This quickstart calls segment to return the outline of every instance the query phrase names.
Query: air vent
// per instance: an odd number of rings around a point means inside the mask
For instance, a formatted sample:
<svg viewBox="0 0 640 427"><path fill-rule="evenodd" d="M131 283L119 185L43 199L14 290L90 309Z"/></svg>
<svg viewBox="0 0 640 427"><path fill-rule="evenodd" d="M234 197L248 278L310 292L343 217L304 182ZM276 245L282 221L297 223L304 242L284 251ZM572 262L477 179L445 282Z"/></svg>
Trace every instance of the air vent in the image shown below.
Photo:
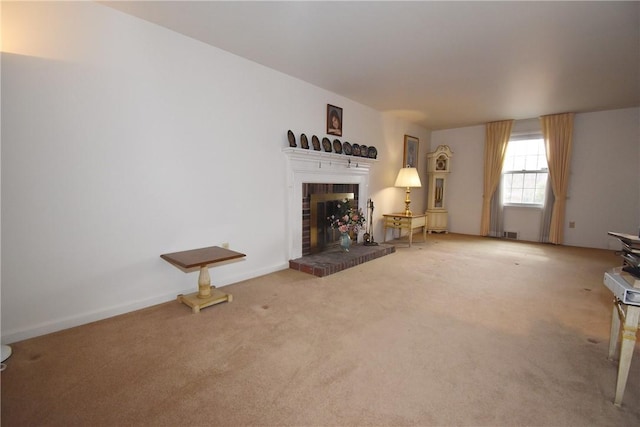
<svg viewBox="0 0 640 427"><path fill-rule="evenodd" d="M517 240L518 238L518 232L512 231L504 231L503 233L503 237L508 239L512 239Z"/></svg>

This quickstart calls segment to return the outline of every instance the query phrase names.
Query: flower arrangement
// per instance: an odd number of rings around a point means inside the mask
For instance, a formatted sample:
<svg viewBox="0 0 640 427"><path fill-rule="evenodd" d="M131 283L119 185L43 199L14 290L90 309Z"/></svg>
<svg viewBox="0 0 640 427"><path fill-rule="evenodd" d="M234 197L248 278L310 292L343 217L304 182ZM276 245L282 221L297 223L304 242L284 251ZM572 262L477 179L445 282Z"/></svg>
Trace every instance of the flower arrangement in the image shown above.
<svg viewBox="0 0 640 427"><path fill-rule="evenodd" d="M332 228L337 229L342 233L354 232L358 233L365 221L365 218L361 209L354 209L351 205L351 201L346 198L336 204L336 212L327 218L331 227Z"/></svg>

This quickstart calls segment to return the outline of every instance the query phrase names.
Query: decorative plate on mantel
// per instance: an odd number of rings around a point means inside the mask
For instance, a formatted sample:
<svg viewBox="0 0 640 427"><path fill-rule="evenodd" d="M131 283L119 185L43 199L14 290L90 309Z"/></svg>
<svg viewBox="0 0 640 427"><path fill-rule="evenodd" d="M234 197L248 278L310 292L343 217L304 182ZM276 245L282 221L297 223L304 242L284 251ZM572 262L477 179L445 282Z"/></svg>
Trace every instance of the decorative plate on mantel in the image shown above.
<svg viewBox="0 0 640 427"><path fill-rule="evenodd" d="M320 151L321 149L319 138L315 135L312 136L312 141L313 149L316 151Z"/></svg>
<svg viewBox="0 0 640 427"><path fill-rule="evenodd" d="M368 157L374 159L378 158L377 157L377 150L374 146L370 146L368 150Z"/></svg>
<svg viewBox="0 0 640 427"><path fill-rule="evenodd" d="M294 133L290 130L288 132L288 136L289 146L292 147L297 147Z"/></svg>
<svg viewBox="0 0 640 427"><path fill-rule="evenodd" d="M305 149L309 149L309 145L307 137L303 132L301 135L301 148Z"/></svg>
<svg viewBox="0 0 640 427"><path fill-rule="evenodd" d="M348 142L343 142L343 151L345 155L352 155L352 147L350 143Z"/></svg>
<svg viewBox="0 0 640 427"><path fill-rule="evenodd" d="M368 147L365 145L361 145L360 148L360 156L363 157L368 157Z"/></svg>
<svg viewBox="0 0 640 427"><path fill-rule="evenodd" d="M336 138L333 142L333 146L334 152L338 154L342 154L342 146L341 142L337 139Z"/></svg>
<svg viewBox="0 0 640 427"><path fill-rule="evenodd" d="M324 137L322 141L322 144L325 152L331 152L332 150L331 146L331 142L328 138Z"/></svg>
<svg viewBox="0 0 640 427"><path fill-rule="evenodd" d="M360 156L361 154L361 149L359 144L353 144L352 148L352 152L354 156Z"/></svg>

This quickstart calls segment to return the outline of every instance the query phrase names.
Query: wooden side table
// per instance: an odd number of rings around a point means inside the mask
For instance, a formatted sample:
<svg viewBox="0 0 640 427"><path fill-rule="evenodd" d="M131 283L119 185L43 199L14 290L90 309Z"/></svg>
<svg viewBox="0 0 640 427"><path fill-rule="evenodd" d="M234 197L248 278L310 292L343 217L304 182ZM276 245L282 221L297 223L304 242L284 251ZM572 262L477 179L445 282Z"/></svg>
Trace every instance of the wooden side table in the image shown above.
<svg viewBox="0 0 640 427"><path fill-rule="evenodd" d="M231 302L233 296L215 289L211 284L208 268L209 264L213 264L229 260L245 257L245 254L234 251L224 248L215 246L160 255L164 259L170 263L184 270L199 267L200 271L198 281L198 292L192 293L187 295L179 294L177 300L191 307L194 314L199 313L200 309L226 301Z"/></svg>
<svg viewBox="0 0 640 427"><path fill-rule="evenodd" d="M383 226L384 235L383 242L386 242L387 228L399 229L401 234L403 229L409 229L409 247L411 247L412 241L413 230L422 226L424 240L426 243L427 225L427 214L417 214L407 215L403 213L394 213L392 214L383 214L384 220L384 228Z"/></svg>
<svg viewBox="0 0 640 427"><path fill-rule="evenodd" d="M618 371L614 401L615 406L621 406L636 342L636 336L640 323L640 280L633 276L623 271L620 266L604 274L605 285L614 292L608 359L613 360L619 343L621 340L620 354L618 364ZM624 301L628 298L633 301Z"/></svg>

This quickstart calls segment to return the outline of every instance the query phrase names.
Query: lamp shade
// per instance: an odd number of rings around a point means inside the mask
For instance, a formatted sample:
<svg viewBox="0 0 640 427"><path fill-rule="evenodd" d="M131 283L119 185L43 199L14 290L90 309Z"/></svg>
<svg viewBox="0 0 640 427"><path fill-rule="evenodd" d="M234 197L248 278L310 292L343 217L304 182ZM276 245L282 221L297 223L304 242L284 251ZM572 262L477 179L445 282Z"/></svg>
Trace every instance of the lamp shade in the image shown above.
<svg viewBox="0 0 640 427"><path fill-rule="evenodd" d="M401 168L398 174L395 184L396 187L421 187L421 182L416 168L411 167Z"/></svg>

